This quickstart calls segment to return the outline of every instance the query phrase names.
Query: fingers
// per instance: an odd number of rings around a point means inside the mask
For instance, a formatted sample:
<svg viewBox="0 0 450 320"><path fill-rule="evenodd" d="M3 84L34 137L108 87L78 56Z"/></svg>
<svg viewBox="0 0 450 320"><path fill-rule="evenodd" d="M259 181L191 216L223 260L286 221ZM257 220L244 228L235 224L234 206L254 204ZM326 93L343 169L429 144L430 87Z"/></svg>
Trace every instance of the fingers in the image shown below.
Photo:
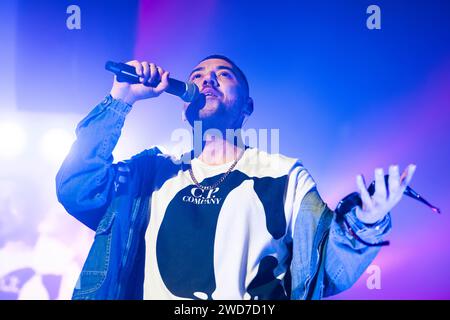
<svg viewBox="0 0 450 320"><path fill-rule="evenodd" d="M389 194L396 194L398 191L400 186L400 182L399 169L398 165L391 165L389 168L389 172L388 185L389 191L388 189Z"/></svg>
<svg viewBox="0 0 450 320"><path fill-rule="evenodd" d="M137 60L133 60L126 63L127 64L131 66L135 67L136 71L136 74L141 77L143 76L143 68L142 64L138 61Z"/></svg>
<svg viewBox="0 0 450 320"><path fill-rule="evenodd" d="M159 81L160 78L157 69L156 65L154 63L150 63L146 61L144 61L140 63L142 68L142 75L140 75L140 81L145 84L147 83L151 86L156 86L156 85Z"/></svg>
<svg viewBox="0 0 450 320"><path fill-rule="evenodd" d="M359 191L363 205L363 209L365 209L372 210L373 206L373 203L371 198L368 192L362 175L358 175L356 178L357 188L358 186Z"/></svg>
<svg viewBox="0 0 450 320"><path fill-rule="evenodd" d="M139 79L143 84L147 83L150 78L150 68L149 63L144 61L144 62L141 63L143 72L142 71L142 75Z"/></svg>
<svg viewBox="0 0 450 320"><path fill-rule="evenodd" d="M388 189L389 187L389 197L388 201L392 207L394 205L400 201L406 188L410 182L415 171L416 166L411 164L404 170L401 176L399 174L399 168L396 164L395 166L390 166L389 171L389 181L388 179L389 184Z"/></svg>
<svg viewBox="0 0 450 320"><path fill-rule="evenodd" d="M159 75L155 64L154 63L150 63L149 65L150 69L150 73L149 84L153 87L157 85L160 79L159 80Z"/></svg>
<svg viewBox="0 0 450 320"><path fill-rule="evenodd" d="M386 186L383 168L377 168L375 171L375 191L372 197L369 195L362 175L358 175L356 180L363 205L363 210L370 211L377 209L378 210L383 210L387 212L400 201L405 190L411 181L417 166L410 164L404 171L400 177L399 173L399 169L398 165L391 165L389 168L388 186ZM390 195L387 195L388 191Z"/></svg>
<svg viewBox="0 0 450 320"><path fill-rule="evenodd" d="M385 202L387 197L387 193L384 175L384 171L382 168L379 168L375 169L375 192L373 196L373 200L374 199L376 203L383 203Z"/></svg>
<svg viewBox="0 0 450 320"><path fill-rule="evenodd" d="M158 75L160 81L162 81L162 77L165 72L165 71L162 67L156 66Z"/></svg>
<svg viewBox="0 0 450 320"><path fill-rule="evenodd" d="M140 62L136 60L133 60L126 63L136 68L136 74L140 77L139 79L141 83L147 83L151 85L156 87L159 83L164 72L162 68L157 66L153 63L148 63L150 62L144 61Z"/></svg>
<svg viewBox="0 0 450 320"><path fill-rule="evenodd" d="M157 70L160 72L161 76L161 80L159 84L154 88L155 93L159 94L166 90L167 89L169 85L168 80L170 74L168 71L164 71L161 67Z"/></svg>
<svg viewBox="0 0 450 320"><path fill-rule="evenodd" d="M405 170L402 175L402 177L404 176L406 177L402 180L401 185L402 190L406 189L412 179L413 176L416 169L416 165L412 164L410 164Z"/></svg>

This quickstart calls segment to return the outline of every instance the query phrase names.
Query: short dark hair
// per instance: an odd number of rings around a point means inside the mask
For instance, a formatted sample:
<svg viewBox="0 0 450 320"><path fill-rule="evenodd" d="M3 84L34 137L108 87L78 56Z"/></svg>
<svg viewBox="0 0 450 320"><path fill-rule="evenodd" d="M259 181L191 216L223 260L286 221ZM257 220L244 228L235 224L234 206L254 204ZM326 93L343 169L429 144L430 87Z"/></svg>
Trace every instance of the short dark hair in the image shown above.
<svg viewBox="0 0 450 320"><path fill-rule="evenodd" d="M223 55L217 54L212 54L202 59L200 62L202 62L206 60L215 59L220 59L226 61L231 64L233 68L242 79L244 83L244 86L248 94L249 94L249 86L248 81L245 75L241 69L229 58Z"/></svg>

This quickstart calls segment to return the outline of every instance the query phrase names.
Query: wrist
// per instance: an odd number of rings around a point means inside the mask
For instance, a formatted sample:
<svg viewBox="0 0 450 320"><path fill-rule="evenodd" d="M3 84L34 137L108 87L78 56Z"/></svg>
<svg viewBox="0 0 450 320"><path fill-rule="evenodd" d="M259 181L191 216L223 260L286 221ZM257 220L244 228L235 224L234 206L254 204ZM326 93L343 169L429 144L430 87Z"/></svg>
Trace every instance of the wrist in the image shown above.
<svg viewBox="0 0 450 320"><path fill-rule="evenodd" d="M370 227L378 223L384 219L387 214L382 214L378 212L372 213L363 211L358 205L355 209L355 214L358 220Z"/></svg>
<svg viewBox="0 0 450 320"><path fill-rule="evenodd" d="M120 90L116 90L114 87L110 92L110 94L113 99L117 99L122 101L127 104L132 105L136 102L136 100L133 96L128 93L122 92Z"/></svg>
<svg viewBox="0 0 450 320"><path fill-rule="evenodd" d="M386 215L380 220L373 224L367 224L362 221L357 217L356 212L356 207L349 212L345 215L343 221L350 236L354 238L360 242L368 246L381 246L388 245L390 241L385 241L383 240L385 236L391 229L391 221L390 212Z"/></svg>

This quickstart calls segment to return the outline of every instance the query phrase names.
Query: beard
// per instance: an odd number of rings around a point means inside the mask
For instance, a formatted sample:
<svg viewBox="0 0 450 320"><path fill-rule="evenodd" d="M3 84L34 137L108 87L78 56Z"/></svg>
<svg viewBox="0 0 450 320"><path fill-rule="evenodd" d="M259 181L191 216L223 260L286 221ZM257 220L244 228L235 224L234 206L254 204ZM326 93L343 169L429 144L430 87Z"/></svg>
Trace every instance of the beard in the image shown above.
<svg viewBox="0 0 450 320"><path fill-rule="evenodd" d="M186 118L192 127L194 127L194 121L201 121L203 130L214 129L222 130L227 128L227 121L230 115L228 113L224 104L220 100L214 99L208 99L203 95L201 95L200 98L190 104L187 108L185 112Z"/></svg>

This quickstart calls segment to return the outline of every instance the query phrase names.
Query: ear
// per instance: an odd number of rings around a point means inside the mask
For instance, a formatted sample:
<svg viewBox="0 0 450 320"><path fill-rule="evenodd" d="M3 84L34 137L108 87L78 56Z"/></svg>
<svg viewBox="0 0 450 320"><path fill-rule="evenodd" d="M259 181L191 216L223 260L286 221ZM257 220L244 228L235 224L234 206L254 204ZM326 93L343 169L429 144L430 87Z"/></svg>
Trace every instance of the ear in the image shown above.
<svg viewBox="0 0 450 320"><path fill-rule="evenodd" d="M246 104L243 110L243 113L248 116L249 116L253 113L254 107L253 99L250 97L248 97L247 100Z"/></svg>

